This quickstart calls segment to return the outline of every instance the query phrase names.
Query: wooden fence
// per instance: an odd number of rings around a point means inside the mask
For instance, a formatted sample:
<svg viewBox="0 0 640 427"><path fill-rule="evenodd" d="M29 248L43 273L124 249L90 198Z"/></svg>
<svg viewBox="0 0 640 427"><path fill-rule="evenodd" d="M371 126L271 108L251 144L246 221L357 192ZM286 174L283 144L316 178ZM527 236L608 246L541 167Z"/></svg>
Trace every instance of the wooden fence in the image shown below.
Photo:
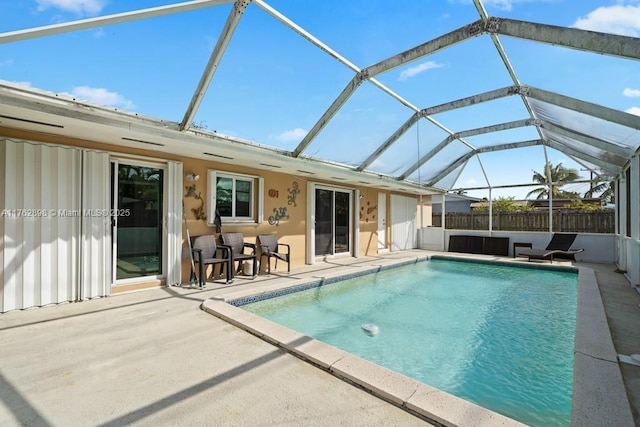
<svg viewBox="0 0 640 427"><path fill-rule="evenodd" d="M559 210L553 212L553 231L560 232L605 233L615 233L615 212L611 210L592 211L578 210ZM492 229L506 231L549 231L549 215L547 211L533 212L499 213L493 214ZM449 213L445 214L446 229L479 230L489 230L489 216L488 212L475 213ZM433 214L432 223L434 227L442 227L442 214Z"/></svg>

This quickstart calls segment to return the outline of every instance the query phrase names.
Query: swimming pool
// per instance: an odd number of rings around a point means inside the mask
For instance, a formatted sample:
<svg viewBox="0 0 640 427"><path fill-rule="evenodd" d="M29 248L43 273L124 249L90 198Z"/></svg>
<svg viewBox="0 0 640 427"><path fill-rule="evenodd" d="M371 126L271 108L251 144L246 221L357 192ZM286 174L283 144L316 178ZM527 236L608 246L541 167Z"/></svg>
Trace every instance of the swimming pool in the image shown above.
<svg viewBox="0 0 640 427"><path fill-rule="evenodd" d="M243 306L247 310L356 355L530 425L566 425L570 424L577 279L575 272L521 268L445 260L432 260L303 291ZM375 323L381 332L373 337L362 332L361 324Z"/></svg>

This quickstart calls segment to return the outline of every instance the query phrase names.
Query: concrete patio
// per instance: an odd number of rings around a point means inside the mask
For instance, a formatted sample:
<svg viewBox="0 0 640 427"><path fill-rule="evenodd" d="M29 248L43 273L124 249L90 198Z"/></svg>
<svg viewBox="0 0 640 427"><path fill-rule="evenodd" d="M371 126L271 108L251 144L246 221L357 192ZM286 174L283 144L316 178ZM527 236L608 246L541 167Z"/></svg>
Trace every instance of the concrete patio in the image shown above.
<svg viewBox="0 0 640 427"><path fill-rule="evenodd" d="M404 425L429 425L426 421L320 369L200 309L203 301L249 290L274 288L283 281L290 282L425 256L431 253L424 251L388 253L384 256L342 260L294 269L290 275L259 276L256 280L239 277L231 286L209 283L205 290L176 287L167 287L78 303L0 314L0 425L17 426L222 425L226 426L285 425ZM640 296L611 265L589 265L596 273L616 351L621 354L639 353ZM640 419L640 367L620 363L628 398L636 425Z"/></svg>

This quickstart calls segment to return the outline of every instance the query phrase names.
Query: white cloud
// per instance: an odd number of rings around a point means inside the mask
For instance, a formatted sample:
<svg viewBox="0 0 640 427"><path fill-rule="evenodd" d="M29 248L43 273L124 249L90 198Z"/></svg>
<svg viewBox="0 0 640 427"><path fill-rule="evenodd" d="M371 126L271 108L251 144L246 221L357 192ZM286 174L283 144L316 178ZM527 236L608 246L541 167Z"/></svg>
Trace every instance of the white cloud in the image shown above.
<svg viewBox="0 0 640 427"><path fill-rule="evenodd" d="M13 59L5 59L7 60L0 61L0 67L4 67L13 65Z"/></svg>
<svg viewBox="0 0 640 427"><path fill-rule="evenodd" d="M280 134L273 137L275 139L282 142L294 142L299 141L306 136L308 132L301 128L296 128L291 130L288 130Z"/></svg>
<svg viewBox="0 0 640 427"><path fill-rule="evenodd" d="M478 181L474 178L469 178L464 182L464 186L467 187L473 187L477 185L478 183Z"/></svg>
<svg viewBox="0 0 640 427"><path fill-rule="evenodd" d="M623 95L627 97L640 97L640 89L625 88L623 92Z"/></svg>
<svg viewBox="0 0 640 427"><path fill-rule="evenodd" d="M90 102L113 107L119 107L125 109L132 109L134 106L133 102L127 99L118 93L109 91L103 88L93 88L86 86L79 86L74 88L70 94L62 94Z"/></svg>
<svg viewBox="0 0 640 427"><path fill-rule="evenodd" d="M375 160L367 167L367 170L375 171L378 170L384 170L386 166L385 162L381 160L379 158Z"/></svg>
<svg viewBox="0 0 640 427"><path fill-rule="evenodd" d="M636 37L640 37L640 6L618 4L613 6L604 7L600 7L592 11L585 17L578 19L572 26L576 28L587 30L609 33Z"/></svg>
<svg viewBox="0 0 640 427"><path fill-rule="evenodd" d="M487 9L491 9L503 11L511 11L515 4L522 3L540 2L544 2L557 1L555 0L484 0L483 3ZM473 0L449 0L450 2L455 3L471 4Z"/></svg>
<svg viewBox="0 0 640 427"><path fill-rule="evenodd" d="M106 0L36 0L38 7L38 11L43 11L49 8L61 9L62 11L75 13L81 15L93 15L98 14L102 10L106 3Z"/></svg>
<svg viewBox="0 0 640 427"><path fill-rule="evenodd" d="M399 76L399 80L403 81L422 73L431 69L443 67L444 64L437 63L433 61L429 61L417 65L408 69L403 71Z"/></svg>
<svg viewBox="0 0 640 427"><path fill-rule="evenodd" d="M632 114L639 116L640 116L640 107L633 107L628 109L627 108L626 112Z"/></svg>
<svg viewBox="0 0 640 427"><path fill-rule="evenodd" d="M492 7L501 10L505 11L509 11L512 9L513 5L513 1L511 0L486 0L482 3L484 3L486 7Z"/></svg>

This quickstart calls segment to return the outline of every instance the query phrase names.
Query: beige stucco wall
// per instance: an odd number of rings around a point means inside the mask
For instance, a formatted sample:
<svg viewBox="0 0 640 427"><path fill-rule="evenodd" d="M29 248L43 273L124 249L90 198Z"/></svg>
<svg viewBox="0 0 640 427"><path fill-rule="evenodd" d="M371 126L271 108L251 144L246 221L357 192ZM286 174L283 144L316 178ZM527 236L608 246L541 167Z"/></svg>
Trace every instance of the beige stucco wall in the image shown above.
<svg viewBox="0 0 640 427"><path fill-rule="evenodd" d="M201 193L203 199L207 200L208 188L207 176L210 169L221 171L256 175L260 175L264 180L264 219L259 225L238 225L228 224L223 221L222 232L242 232L247 242L256 244L256 239L259 234L277 234L281 243L285 243L291 245L291 266L305 264L306 206L307 201L306 190L307 182L299 177L290 175L213 162L190 158L182 158L185 174L190 172L199 175L200 179L196 183L183 181L185 189L189 185L196 185L196 193ZM201 202L195 198L187 197L185 201L189 231L191 236L206 234L215 234L215 228L208 225L206 220L198 220L192 210L200 206ZM268 218L273 215L276 208L286 208L289 218L280 219L278 225L269 225ZM295 198L295 204L288 204L294 181L298 183L299 192ZM183 276L188 273L190 267L188 260L183 263ZM205 201L205 208L207 216L211 214ZM279 270L285 268L286 264L278 263Z"/></svg>
<svg viewBox="0 0 640 427"><path fill-rule="evenodd" d="M264 219L259 225L245 226L236 226L223 223L222 232L242 232L247 242L255 243L258 234L273 233L278 234L280 242L291 244L292 267L305 264L306 260L307 179L297 176L274 172L254 169L244 166L232 165L144 150L136 149L36 133L0 127L0 136L11 138L80 147L107 151L121 155L133 155L156 159L182 161L185 174L190 172L201 176L197 182L188 182L183 178L183 194L186 194L187 186L196 184L195 192L200 193L205 201L204 207L206 214L210 215L206 201L208 193L207 182L208 170L213 169L220 171L258 175L264 178ZM339 186L360 191L361 196L359 212L354 212L355 220L359 222L360 231L359 246L360 254L366 256L375 255L378 251L378 193L384 191L390 201L389 195L387 191L372 188ZM197 219L192 209L198 208L202 202L192 197L185 197L185 204L188 227L191 236L203 234L215 233L215 228L208 225L206 221ZM286 208L289 218L281 219L278 225L271 225L268 221L269 216L273 215L276 208ZM189 279L190 264L186 247L186 238L184 242L183 273L183 282ZM288 200L295 181L300 191L295 198L295 205ZM389 224L387 220L387 248L389 245ZM320 183L333 184L329 181L313 180ZM389 218L389 203L387 203L387 218ZM280 271L287 266L278 264Z"/></svg>

